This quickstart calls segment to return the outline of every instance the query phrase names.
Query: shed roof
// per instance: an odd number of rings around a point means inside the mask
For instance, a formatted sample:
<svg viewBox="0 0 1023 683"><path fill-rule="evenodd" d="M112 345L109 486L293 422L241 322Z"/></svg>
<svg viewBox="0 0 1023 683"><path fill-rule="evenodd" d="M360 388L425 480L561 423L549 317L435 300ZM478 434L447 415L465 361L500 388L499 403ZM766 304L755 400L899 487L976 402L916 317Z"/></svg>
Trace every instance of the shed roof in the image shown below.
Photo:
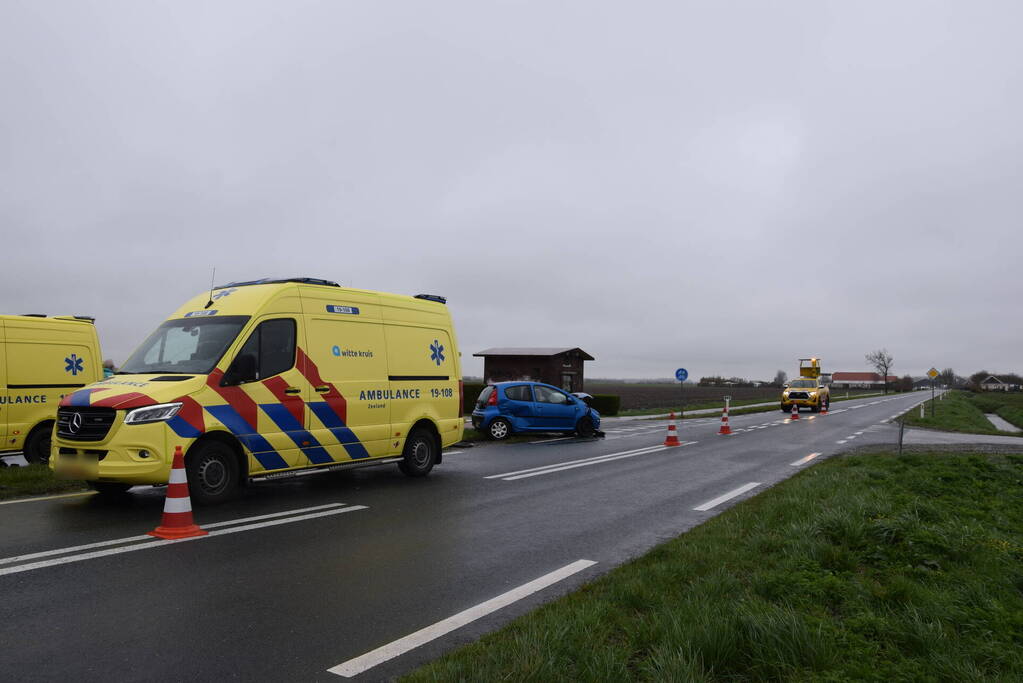
<svg viewBox="0 0 1023 683"><path fill-rule="evenodd" d="M581 349L577 347L496 347L473 353L474 357L502 356L543 356L545 357L554 356L573 351L577 351L583 356L584 360L596 360L592 356Z"/></svg>
<svg viewBox="0 0 1023 683"><path fill-rule="evenodd" d="M1000 379L994 376L989 376L980 383L982 384L1004 384Z"/></svg>

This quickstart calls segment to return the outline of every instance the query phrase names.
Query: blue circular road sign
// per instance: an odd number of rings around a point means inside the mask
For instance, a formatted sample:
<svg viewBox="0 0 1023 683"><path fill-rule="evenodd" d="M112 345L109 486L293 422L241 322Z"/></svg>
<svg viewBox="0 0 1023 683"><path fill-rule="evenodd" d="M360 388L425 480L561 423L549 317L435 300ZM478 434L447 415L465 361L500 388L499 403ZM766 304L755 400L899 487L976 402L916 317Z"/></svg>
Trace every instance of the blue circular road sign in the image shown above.
<svg viewBox="0 0 1023 683"><path fill-rule="evenodd" d="M680 368L676 370L675 376L678 381L683 382L687 379L688 375L687 369Z"/></svg>

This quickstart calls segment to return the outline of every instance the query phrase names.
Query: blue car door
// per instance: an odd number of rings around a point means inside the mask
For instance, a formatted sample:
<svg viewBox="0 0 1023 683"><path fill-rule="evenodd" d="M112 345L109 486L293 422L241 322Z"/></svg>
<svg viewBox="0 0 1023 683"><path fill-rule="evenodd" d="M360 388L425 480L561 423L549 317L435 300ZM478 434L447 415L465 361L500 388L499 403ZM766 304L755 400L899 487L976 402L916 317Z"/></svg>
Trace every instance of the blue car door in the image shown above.
<svg viewBox="0 0 1023 683"><path fill-rule="evenodd" d="M541 385L534 385L534 391L539 424L544 429L562 431L567 431L575 428L576 420L576 407L575 400L565 393L552 387Z"/></svg>
<svg viewBox="0 0 1023 683"><path fill-rule="evenodd" d="M501 407L502 413L506 413L512 420L516 429L528 429L537 428L536 420L537 416L535 404L533 398L531 386L523 384L504 387L504 393L506 405Z"/></svg>

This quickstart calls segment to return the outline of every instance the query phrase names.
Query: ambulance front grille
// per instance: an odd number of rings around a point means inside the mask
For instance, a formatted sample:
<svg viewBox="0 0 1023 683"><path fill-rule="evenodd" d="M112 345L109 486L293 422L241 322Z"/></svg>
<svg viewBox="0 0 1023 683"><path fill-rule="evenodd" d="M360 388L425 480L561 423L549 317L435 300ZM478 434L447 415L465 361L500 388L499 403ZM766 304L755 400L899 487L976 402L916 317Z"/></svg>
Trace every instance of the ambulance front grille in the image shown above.
<svg viewBox="0 0 1023 683"><path fill-rule="evenodd" d="M810 398L807 392L803 392L790 392L788 396L791 399L798 399L802 400Z"/></svg>
<svg viewBox="0 0 1023 683"><path fill-rule="evenodd" d="M111 408L83 407L61 407L57 413L57 436L70 441L100 441L104 439L109 431L115 417L115 410Z"/></svg>

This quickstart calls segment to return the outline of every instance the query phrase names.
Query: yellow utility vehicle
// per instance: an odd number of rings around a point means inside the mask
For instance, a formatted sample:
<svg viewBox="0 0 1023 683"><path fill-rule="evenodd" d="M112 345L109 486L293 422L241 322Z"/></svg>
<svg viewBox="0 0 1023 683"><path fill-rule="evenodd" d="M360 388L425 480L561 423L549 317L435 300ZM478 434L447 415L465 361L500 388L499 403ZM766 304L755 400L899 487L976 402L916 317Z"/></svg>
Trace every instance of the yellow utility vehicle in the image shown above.
<svg viewBox="0 0 1023 683"><path fill-rule="evenodd" d="M780 407L782 412L790 413L794 404L798 409L808 406L813 413L819 412L823 406L830 406L830 391L828 385L822 382L819 358L800 359L799 378L793 380L784 387L781 397Z"/></svg>

